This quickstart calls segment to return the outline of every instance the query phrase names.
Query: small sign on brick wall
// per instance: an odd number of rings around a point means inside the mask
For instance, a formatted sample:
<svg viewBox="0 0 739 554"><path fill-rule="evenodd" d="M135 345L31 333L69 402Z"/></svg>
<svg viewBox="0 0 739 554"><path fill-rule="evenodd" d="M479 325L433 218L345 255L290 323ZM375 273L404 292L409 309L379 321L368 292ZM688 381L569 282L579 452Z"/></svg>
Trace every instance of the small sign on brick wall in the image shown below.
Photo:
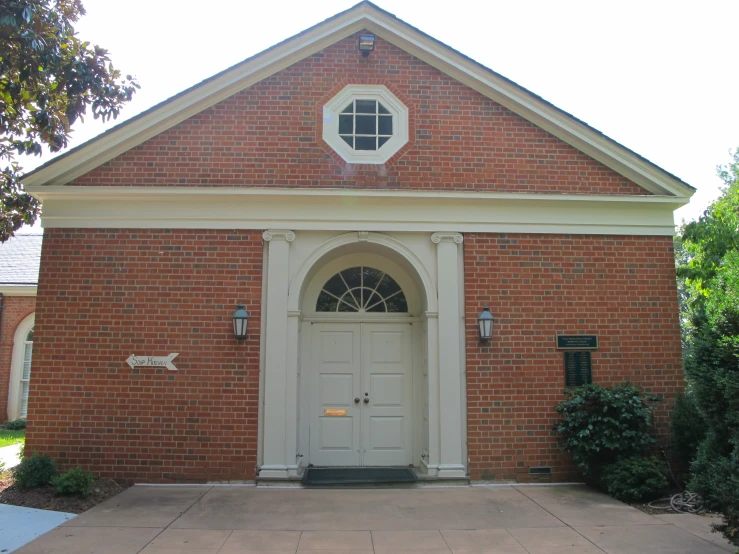
<svg viewBox="0 0 739 554"><path fill-rule="evenodd" d="M575 350L594 349L598 349L598 339L597 335L557 335L556 337L557 349L565 349L563 350L571 349Z"/></svg>
<svg viewBox="0 0 739 554"><path fill-rule="evenodd" d="M564 355L565 383L565 387L577 387L592 383L592 364L590 351L566 351Z"/></svg>
<svg viewBox="0 0 739 554"><path fill-rule="evenodd" d="M173 359L178 356L178 353L172 353L167 356L152 356L131 354L126 361L131 368L140 367L165 367L171 371L177 371L177 369L172 362Z"/></svg>

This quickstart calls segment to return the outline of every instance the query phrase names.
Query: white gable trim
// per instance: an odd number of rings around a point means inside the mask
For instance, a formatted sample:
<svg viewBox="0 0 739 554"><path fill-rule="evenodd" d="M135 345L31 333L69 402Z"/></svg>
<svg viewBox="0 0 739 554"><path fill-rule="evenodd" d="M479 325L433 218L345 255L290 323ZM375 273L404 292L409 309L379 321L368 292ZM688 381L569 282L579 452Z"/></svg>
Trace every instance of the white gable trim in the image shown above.
<svg viewBox="0 0 739 554"><path fill-rule="evenodd" d="M433 232L441 228L453 228L459 232L648 235L673 235L675 231L673 211L689 200L670 196L620 196L379 190L251 188L229 187L194 188L184 187L47 187L33 187L30 192L43 201L43 228L119 228L252 229L288 228L292 230L383 231Z"/></svg>
<svg viewBox="0 0 739 554"><path fill-rule="evenodd" d="M0 284L0 294L10 297L11 296L37 296L37 285L4 285Z"/></svg>
<svg viewBox="0 0 739 554"><path fill-rule="evenodd" d="M362 29L368 30L499 103L655 194L689 197L694 193L694 189L673 176L526 90L476 63L369 3L362 3L186 91L135 119L124 123L26 176L22 182L28 186L65 184L171 127L240 91Z"/></svg>

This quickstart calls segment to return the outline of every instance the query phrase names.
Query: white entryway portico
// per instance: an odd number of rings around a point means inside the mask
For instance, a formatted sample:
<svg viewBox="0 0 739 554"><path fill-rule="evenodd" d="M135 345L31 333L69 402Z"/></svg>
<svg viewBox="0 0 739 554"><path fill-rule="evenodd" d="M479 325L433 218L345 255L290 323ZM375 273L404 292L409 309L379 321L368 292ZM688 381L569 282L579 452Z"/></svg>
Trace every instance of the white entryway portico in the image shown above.
<svg viewBox="0 0 739 554"><path fill-rule="evenodd" d="M306 466L413 466L435 478L462 478L466 477L465 410L462 235L457 233L421 233L329 232L269 230L265 232L265 269L262 328L263 355L260 408L260 479L296 479Z"/></svg>

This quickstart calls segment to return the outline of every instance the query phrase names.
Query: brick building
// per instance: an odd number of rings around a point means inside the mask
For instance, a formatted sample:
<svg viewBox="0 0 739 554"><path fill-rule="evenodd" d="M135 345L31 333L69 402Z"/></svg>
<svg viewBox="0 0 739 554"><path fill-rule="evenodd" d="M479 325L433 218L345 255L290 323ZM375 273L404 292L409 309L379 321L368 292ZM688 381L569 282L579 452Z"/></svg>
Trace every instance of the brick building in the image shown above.
<svg viewBox="0 0 739 554"><path fill-rule="evenodd" d="M27 447L106 476L142 482L296 479L307 466L410 466L426 478L528 481L542 472L559 481L577 477L550 431L565 383L565 350L557 348L557 335L597 337L575 369L586 371L589 358L593 382L610 384L628 379L665 398L657 414L657 432L665 435L669 402L682 387L679 323L672 246L673 212L694 194L690 186L535 95L369 3L364 2L205 81L41 167L24 178L27 190L44 202L44 238ZM249 313L246 339L236 339L231 318L238 303ZM481 340L477 320L486 305L495 319L491 340ZM167 357L176 370L147 365L147 356Z"/></svg>
<svg viewBox="0 0 739 554"><path fill-rule="evenodd" d="M4 420L13 420L26 417L29 395L34 328L36 298L42 239L42 234L16 235L5 243L0 243L0 417Z"/></svg>

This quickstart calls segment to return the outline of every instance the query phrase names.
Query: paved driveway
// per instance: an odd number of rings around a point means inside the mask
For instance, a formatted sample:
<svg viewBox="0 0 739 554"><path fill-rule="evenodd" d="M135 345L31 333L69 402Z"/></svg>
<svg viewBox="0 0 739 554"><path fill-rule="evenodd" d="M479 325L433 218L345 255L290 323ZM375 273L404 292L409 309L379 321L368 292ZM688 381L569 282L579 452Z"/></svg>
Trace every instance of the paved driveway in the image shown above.
<svg viewBox="0 0 739 554"><path fill-rule="evenodd" d="M519 486L400 489L284 489L231 486L172 486L158 487L136 486L103 503L16 551L25 554L53 553L164 554L260 554L306 553L353 554L390 553L521 554L644 554L724 554L735 551L717 535L708 532L708 519L685 515L653 517L582 486Z"/></svg>

